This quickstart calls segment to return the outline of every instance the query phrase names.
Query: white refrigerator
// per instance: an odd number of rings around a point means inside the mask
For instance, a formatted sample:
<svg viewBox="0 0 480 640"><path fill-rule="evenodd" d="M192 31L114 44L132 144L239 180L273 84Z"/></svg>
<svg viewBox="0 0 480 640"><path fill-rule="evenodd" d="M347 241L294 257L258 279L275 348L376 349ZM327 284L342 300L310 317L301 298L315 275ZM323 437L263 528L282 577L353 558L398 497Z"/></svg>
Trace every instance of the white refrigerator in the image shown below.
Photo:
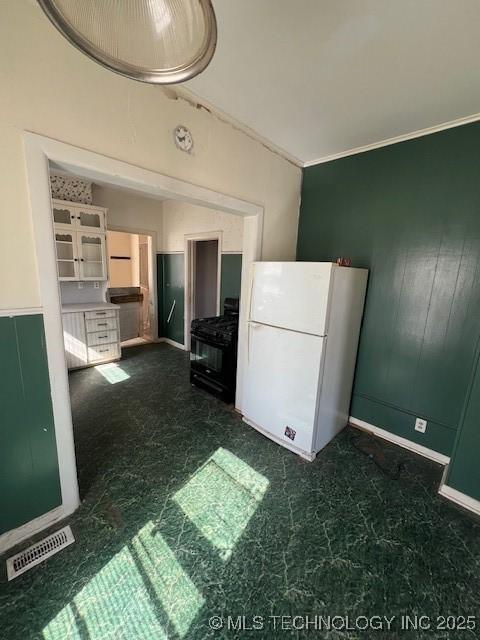
<svg viewBox="0 0 480 640"><path fill-rule="evenodd" d="M246 373L242 407L244 420L263 434L308 460L313 460L318 452L347 424L360 328L363 312L368 270L338 266L332 263L294 262L255 262L253 272L248 327Z"/></svg>

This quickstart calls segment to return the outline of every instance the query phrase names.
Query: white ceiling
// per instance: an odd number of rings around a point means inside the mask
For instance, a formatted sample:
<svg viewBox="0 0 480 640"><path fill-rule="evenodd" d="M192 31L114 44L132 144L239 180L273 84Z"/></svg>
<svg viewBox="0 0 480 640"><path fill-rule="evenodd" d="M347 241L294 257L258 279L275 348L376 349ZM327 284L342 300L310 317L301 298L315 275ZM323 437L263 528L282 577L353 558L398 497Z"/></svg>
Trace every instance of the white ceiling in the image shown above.
<svg viewBox="0 0 480 640"><path fill-rule="evenodd" d="M444 123L480 112L480 0L214 0L219 32L217 51L212 62L203 74L186 84L186 88L216 108L252 129L263 138L303 163L311 163L367 145Z"/></svg>

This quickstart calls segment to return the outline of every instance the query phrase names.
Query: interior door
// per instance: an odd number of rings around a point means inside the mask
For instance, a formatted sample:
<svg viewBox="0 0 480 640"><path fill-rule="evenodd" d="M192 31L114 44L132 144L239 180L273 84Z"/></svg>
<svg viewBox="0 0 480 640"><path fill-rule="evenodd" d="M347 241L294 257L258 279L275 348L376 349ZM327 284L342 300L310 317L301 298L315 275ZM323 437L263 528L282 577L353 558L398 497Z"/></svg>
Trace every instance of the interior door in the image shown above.
<svg viewBox="0 0 480 640"><path fill-rule="evenodd" d="M105 234L87 233L77 233L77 245L80 269L80 280L106 280Z"/></svg>
<svg viewBox="0 0 480 640"><path fill-rule="evenodd" d="M163 300L163 336L175 342L182 344L184 343L184 254L164 254L162 262L164 291Z"/></svg>
<svg viewBox="0 0 480 640"><path fill-rule="evenodd" d="M318 385L324 338L250 322L248 340L247 378L244 397L243 409L245 418L267 431L280 440L307 452L313 451L313 433L315 418Z"/></svg>
<svg viewBox="0 0 480 640"><path fill-rule="evenodd" d="M255 262L254 266L251 304L250 311L250 319L256 322L317 335L324 335L326 330L327 315L330 287L333 265L325 262L318 263L306 262Z"/></svg>

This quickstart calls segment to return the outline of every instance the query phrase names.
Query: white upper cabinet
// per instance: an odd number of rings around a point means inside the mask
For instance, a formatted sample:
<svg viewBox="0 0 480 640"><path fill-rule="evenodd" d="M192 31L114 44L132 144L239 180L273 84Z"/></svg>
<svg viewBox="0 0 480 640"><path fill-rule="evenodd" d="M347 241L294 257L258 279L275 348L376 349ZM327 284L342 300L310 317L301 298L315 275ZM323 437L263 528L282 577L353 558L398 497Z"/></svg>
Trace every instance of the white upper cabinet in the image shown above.
<svg viewBox="0 0 480 640"><path fill-rule="evenodd" d="M57 228L65 228L69 229L76 228L76 223L77 215L75 206L65 202L54 200L52 207L54 226Z"/></svg>
<svg viewBox="0 0 480 640"><path fill-rule="evenodd" d="M58 200L53 200L52 205L57 262L58 279L62 281L98 281L107 280L106 231L106 209Z"/></svg>
<svg viewBox="0 0 480 640"><path fill-rule="evenodd" d="M55 240L58 275L60 280L79 280L79 266L77 246L77 233L61 228L55 228Z"/></svg>
<svg viewBox="0 0 480 640"><path fill-rule="evenodd" d="M106 210L102 208L74 203L58 200L53 200L52 206L54 226L62 228L72 228L79 231L94 231L100 233L105 233L106 229Z"/></svg>
<svg viewBox="0 0 480 640"><path fill-rule="evenodd" d="M93 233L86 233L77 232L77 248L79 259L79 280L107 280L106 267L106 257L105 234Z"/></svg>
<svg viewBox="0 0 480 640"><path fill-rule="evenodd" d="M77 207L76 211L77 215L77 226L79 230L86 231L95 231L99 233L105 233L105 213L103 210L83 207Z"/></svg>

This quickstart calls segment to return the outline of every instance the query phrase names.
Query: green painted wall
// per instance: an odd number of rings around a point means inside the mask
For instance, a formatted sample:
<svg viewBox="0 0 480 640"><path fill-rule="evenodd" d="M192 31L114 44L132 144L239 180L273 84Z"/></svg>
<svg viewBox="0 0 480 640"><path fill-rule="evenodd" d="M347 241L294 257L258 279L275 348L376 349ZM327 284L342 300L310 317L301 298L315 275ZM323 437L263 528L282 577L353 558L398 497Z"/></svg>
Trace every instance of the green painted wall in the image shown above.
<svg viewBox="0 0 480 640"><path fill-rule="evenodd" d="M157 309L158 317L158 337L164 337L165 325L163 298L163 290L164 284L163 279L164 277L163 272L164 274L163 264L164 266L163 254L157 254L157 299L158 311Z"/></svg>
<svg viewBox="0 0 480 640"><path fill-rule="evenodd" d="M41 315L0 317L0 350L1 372L0 397L1 416L0 427L0 534L17 527L62 504L53 416L44 335L43 319Z"/></svg>
<svg viewBox="0 0 480 640"><path fill-rule="evenodd" d="M220 296L221 300L221 312L223 312L224 301L226 297L240 297L241 283L242 254L223 254L221 264L221 292Z"/></svg>
<svg viewBox="0 0 480 640"><path fill-rule="evenodd" d="M450 454L459 422L473 364L475 343L479 332L480 300L480 187L479 170L480 124L475 123L425 137L307 168L304 173L297 252L299 260L334 260L340 256L352 257L354 266L369 267L370 273L365 314L361 335L351 412L354 416L443 453ZM429 421L426 435L415 432L413 428L416 415ZM474 439L480 447L480 428L476 428Z"/></svg>
<svg viewBox="0 0 480 640"><path fill-rule="evenodd" d="M181 344L185 343L184 342L184 256L182 252L181 254L157 254L157 278L159 313L159 329L160 337L165 337ZM169 322L167 320L174 301L175 301L175 307Z"/></svg>
<svg viewBox="0 0 480 640"><path fill-rule="evenodd" d="M159 337L166 337L179 343L184 344L184 254L157 254L158 321L159 327ZM221 265L221 309L222 311L225 297L240 297L242 254L223 254ZM174 298L177 302L170 323L166 323Z"/></svg>
<svg viewBox="0 0 480 640"><path fill-rule="evenodd" d="M447 484L451 487L480 501L480 449L479 445L480 423L480 342L476 359L466 400L463 414L447 478Z"/></svg>

